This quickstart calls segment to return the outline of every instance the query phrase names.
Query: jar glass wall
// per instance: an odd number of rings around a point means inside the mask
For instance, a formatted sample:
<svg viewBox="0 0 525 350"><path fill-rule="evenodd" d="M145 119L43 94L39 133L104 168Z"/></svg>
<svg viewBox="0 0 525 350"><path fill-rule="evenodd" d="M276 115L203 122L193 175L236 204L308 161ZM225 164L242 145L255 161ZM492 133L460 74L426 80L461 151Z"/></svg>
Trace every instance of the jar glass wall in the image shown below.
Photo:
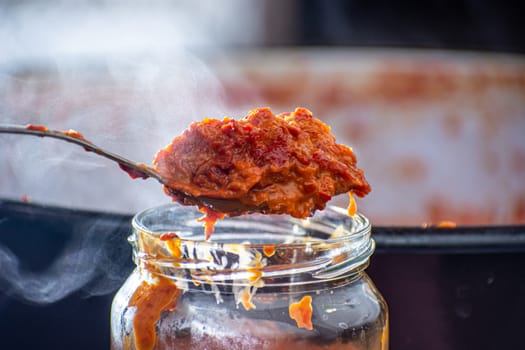
<svg viewBox="0 0 525 350"><path fill-rule="evenodd" d="M365 271L374 248L368 220L360 214L350 217L340 208L329 207L308 220L299 220L283 216L251 215L225 219L218 222L210 241L204 241L203 225L196 220L201 215L196 209L175 205L167 205L138 213L133 220L133 232L130 238L137 267L115 296L111 314L111 349L302 349L388 349L388 314L385 302Z"/></svg>

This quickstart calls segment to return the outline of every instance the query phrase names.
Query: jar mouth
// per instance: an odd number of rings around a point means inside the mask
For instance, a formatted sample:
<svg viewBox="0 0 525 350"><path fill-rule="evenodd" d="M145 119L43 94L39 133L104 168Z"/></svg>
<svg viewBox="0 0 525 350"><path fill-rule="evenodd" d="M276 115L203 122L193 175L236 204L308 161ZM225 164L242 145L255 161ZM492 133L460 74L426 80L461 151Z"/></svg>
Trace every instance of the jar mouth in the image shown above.
<svg viewBox="0 0 525 350"><path fill-rule="evenodd" d="M129 239L134 248L134 258L137 265L147 268L151 271L178 280L192 281L196 284L211 282L223 284L249 285L266 284L290 284L290 276L293 275L293 280L301 284L340 277L358 269L366 264L375 247L374 242L371 238L371 226L367 218L359 213L350 218L345 209L333 206L329 206L308 219L298 219L283 215L269 215L253 214L235 217L228 217L218 221L210 240L206 241L202 223L197 221L202 215L196 208L183 206L176 204L168 204L145 210L135 215L132 221L133 233Z"/></svg>

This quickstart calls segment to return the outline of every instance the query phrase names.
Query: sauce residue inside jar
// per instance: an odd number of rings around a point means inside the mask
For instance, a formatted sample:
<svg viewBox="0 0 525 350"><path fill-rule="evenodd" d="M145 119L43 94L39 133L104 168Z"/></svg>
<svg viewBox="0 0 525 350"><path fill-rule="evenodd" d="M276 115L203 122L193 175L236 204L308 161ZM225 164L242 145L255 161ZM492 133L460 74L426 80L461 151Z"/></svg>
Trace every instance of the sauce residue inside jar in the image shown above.
<svg viewBox="0 0 525 350"><path fill-rule="evenodd" d="M165 278L159 278L155 284L151 284L146 282L142 283L132 296L129 302L129 306L135 306L136 310L133 322L134 336L136 348L140 350L150 350L155 346L156 340L156 334L155 327L163 311L169 310L173 310L176 306L178 298L182 291L176 287L174 283Z"/></svg>
<svg viewBox="0 0 525 350"><path fill-rule="evenodd" d="M272 257L275 253L275 246L271 244L268 244L263 246L263 251L266 257Z"/></svg>
<svg viewBox="0 0 525 350"><path fill-rule="evenodd" d="M309 330L313 330L313 327L311 319L313 310L312 305L312 297L306 294L300 301L293 303L289 304L289 317L296 321L297 327L302 328Z"/></svg>

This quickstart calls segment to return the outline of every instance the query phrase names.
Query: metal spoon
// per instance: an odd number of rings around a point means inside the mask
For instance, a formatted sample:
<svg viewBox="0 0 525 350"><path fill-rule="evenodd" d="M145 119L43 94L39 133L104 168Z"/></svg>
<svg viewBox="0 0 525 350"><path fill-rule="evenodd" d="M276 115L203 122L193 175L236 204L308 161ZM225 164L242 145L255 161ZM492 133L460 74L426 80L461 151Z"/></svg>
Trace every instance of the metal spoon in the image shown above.
<svg viewBox="0 0 525 350"><path fill-rule="evenodd" d="M194 205L207 207L217 211L237 215L243 212L252 211L259 211L261 208L248 208L235 199L225 199L193 196L176 188L168 180L164 178L152 167L143 163L132 161L121 156L107 151L95 145L78 132L73 130L51 130L44 126L32 125L10 125L0 124L0 133L15 134L22 134L43 137L51 137L72 143L83 147L86 151L90 151L116 162L125 171L133 178L139 178L146 179L151 177L157 180L167 188L169 193L176 201L186 205Z"/></svg>
<svg viewBox="0 0 525 350"><path fill-rule="evenodd" d="M120 156L102 149L83 137L83 135L73 130L61 131L63 130L51 130L46 127L33 125L30 124L26 126L18 125L8 125L0 124L0 133L19 134L23 134L44 137L52 137L82 146L86 151L90 151L107 158L118 163L123 170L129 173L132 178L146 178L151 177L156 179L160 182L164 184L163 180L159 173L153 168L145 164L132 161Z"/></svg>

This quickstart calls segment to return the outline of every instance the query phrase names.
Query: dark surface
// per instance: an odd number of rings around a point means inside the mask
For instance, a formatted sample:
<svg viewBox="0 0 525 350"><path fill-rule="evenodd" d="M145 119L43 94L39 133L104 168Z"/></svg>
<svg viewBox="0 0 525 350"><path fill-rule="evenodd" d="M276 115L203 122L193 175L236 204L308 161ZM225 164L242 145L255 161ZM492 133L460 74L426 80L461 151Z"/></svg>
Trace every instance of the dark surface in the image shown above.
<svg viewBox="0 0 525 350"><path fill-rule="evenodd" d="M472 50L525 53L525 22L523 18L525 11L524 1L468 0L459 1L451 0L441 0L419 1L410 0L392 1L342 0L327 1L319 0L304 0L298 2L301 14L298 21L299 28L297 42L303 45L330 46L401 47Z"/></svg>
<svg viewBox="0 0 525 350"><path fill-rule="evenodd" d="M71 210L0 200L0 336L3 349L109 349L109 319L111 300L118 287L132 269L131 252L126 238L130 231L130 216ZM471 228L457 231L424 231L436 234L437 239L428 236L423 239L417 237L420 229L377 228L378 248L368 271L390 306L391 349L518 349L524 345L521 334L525 319L525 250L522 244L523 226L495 232L483 227L474 233ZM23 277L33 281L37 280L41 289L54 279L62 281L50 291L32 297L38 301L49 300L60 297L61 288L73 293L63 299L42 306L14 296L13 284L8 282L12 270L20 270ZM64 272L52 275L44 282L33 276L48 275L55 268L65 270L65 276L87 276L87 282L64 277ZM56 264L70 256L81 260L81 265L70 262ZM13 265L9 258L15 255L19 260L19 266ZM72 254L80 247L89 253L82 255ZM489 241L496 242L491 252ZM468 241L472 244L470 249L464 249Z"/></svg>
<svg viewBox="0 0 525 350"><path fill-rule="evenodd" d="M0 349L109 349L109 322L110 308L113 295L132 269L131 248L126 239L130 232L130 217L44 207L12 202L0 202L0 338L2 342ZM15 278L32 284L33 290L42 290L39 294L31 296L34 301L24 300L5 274L20 269L22 278ZM18 259L19 265L13 264L11 258L14 254ZM63 299L61 294L68 294Z"/></svg>

